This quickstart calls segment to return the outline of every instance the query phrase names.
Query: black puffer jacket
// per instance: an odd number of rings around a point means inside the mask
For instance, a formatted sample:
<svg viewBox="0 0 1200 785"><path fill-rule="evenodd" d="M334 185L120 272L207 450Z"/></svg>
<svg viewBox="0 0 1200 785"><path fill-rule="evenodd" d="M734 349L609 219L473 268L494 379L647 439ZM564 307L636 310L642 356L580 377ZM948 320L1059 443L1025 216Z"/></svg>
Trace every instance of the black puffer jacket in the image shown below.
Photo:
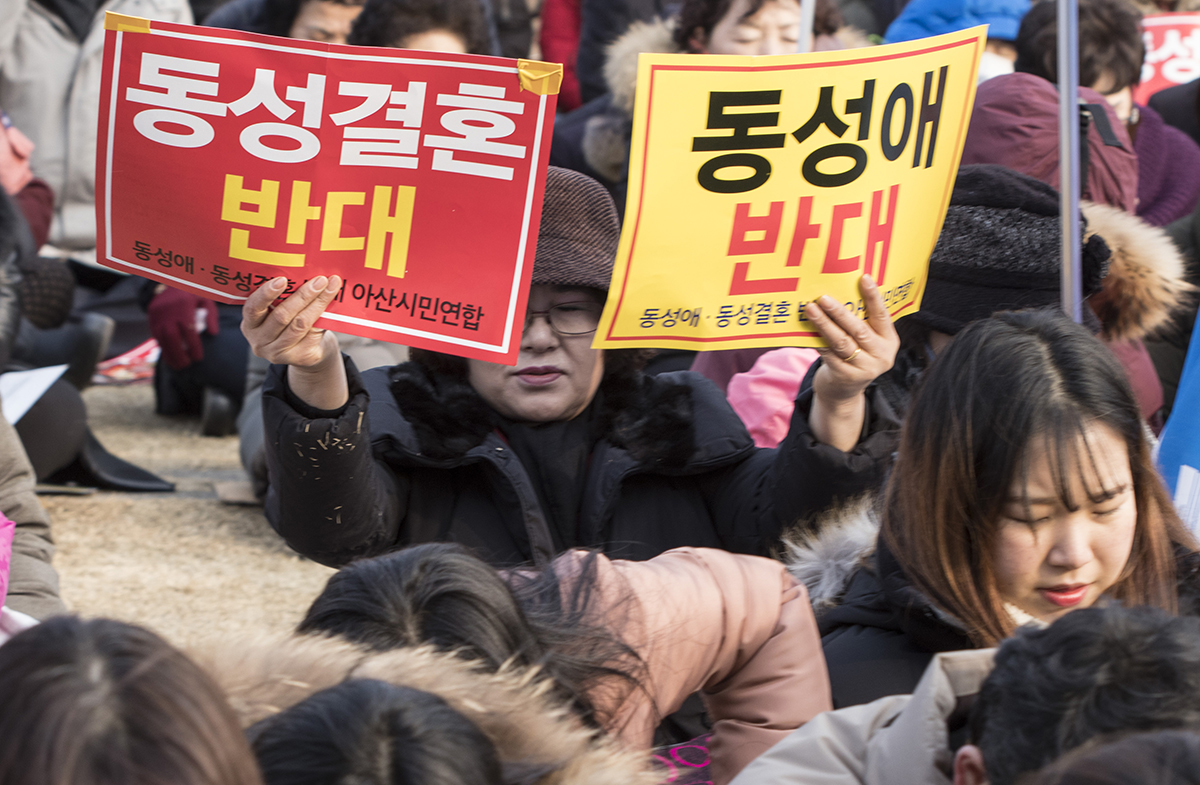
<svg viewBox="0 0 1200 785"><path fill-rule="evenodd" d="M267 501L267 518L294 549L325 564L336 565L420 542L449 540L463 543L494 564L543 563L555 555L550 531L530 476L495 427L495 415L466 382L432 375L414 363L359 373L347 359L351 401L339 412L323 412L307 407L288 391L282 367L273 367L264 388L264 417L271 488ZM768 552L784 527L878 484L894 448L897 423L887 404L869 394L864 438L853 452L845 453L815 440L807 424L811 395L799 398L789 437L775 450L758 449L716 386L696 373L678 372L638 378L637 387L617 405L611 395L598 421L608 423L591 454L585 476L579 519L579 545L599 548L614 558L646 559L678 546L706 546L759 555Z"/></svg>
<svg viewBox="0 0 1200 785"><path fill-rule="evenodd" d="M914 585L878 535L878 519L870 498L850 507L844 508L820 521L818 532L787 534L788 566L794 577L805 584L813 601L830 677L834 708L868 703L889 695L912 694L935 653L975 648L961 621L938 607ZM1200 554L1177 545L1176 556L1179 614L1200 616Z"/></svg>
<svg viewBox="0 0 1200 785"><path fill-rule="evenodd" d="M888 695L912 694L934 653L973 648L971 641L958 621L939 609L913 585L881 542L877 550L853 575L839 604L819 615L818 622L824 651L829 668L835 708L867 703Z"/></svg>

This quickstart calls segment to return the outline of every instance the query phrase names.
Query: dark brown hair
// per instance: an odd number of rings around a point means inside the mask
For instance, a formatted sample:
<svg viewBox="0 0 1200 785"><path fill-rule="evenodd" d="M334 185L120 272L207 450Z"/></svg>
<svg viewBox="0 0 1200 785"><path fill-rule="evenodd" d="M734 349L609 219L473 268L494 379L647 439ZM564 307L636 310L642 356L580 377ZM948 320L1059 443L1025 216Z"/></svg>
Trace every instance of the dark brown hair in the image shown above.
<svg viewBox="0 0 1200 785"><path fill-rule="evenodd" d="M262 785L257 766L234 714L217 685L186 656L153 633L136 626L103 619L87 621L67 616L51 619L16 636L0 648L0 783L15 785Z"/></svg>
<svg viewBox="0 0 1200 785"><path fill-rule="evenodd" d="M1113 81L1107 92L1116 92L1139 83L1145 51L1142 35L1141 14L1128 0L1078 0L1079 32L1080 84L1089 87L1098 83L1106 72L1112 75ZM1017 57L1014 68L1018 72L1032 73L1057 84L1057 3L1047 0L1035 3L1022 20L1015 43Z"/></svg>
<svg viewBox="0 0 1200 785"><path fill-rule="evenodd" d="M1110 351L1086 330L1055 311L1025 311L999 314L966 327L936 360L920 384L903 427L896 466L888 483L881 535L910 580L936 604L959 620L977 646L993 645L1013 632L1014 625L998 593L993 567L997 531L1015 479L1028 470L1025 450L1034 439L1046 438L1059 496L1069 509L1078 509L1084 500L1071 498L1070 479L1082 466L1097 462L1084 435L1092 425L1108 426L1124 440L1130 463L1138 516L1132 548L1124 572L1108 594L1130 605L1151 605L1174 613L1177 605L1173 543L1194 548L1194 542L1177 515L1153 465L1139 410L1124 371ZM1086 489L1096 502L1113 489Z"/></svg>
<svg viewBox="0 0 1200 785"><path fill-rule="evenodd" d="M492 54L486 19L479 0L366 0L363 10L355 20L347 39L347 44L365 46L398 47L411 36L438 30L444 31L459 38L468 52L474 54Z"/></svg>
<svg viewBox="0 0 1200 785"><path fill-rule="evenodd" d="M1170 730L1136 733L1082 747L1042 770L1019 781L1021 785L1123 785L1134 782L1144 785L1197 785L1200 781L1200 732L1193 730Z"/></svg>
<svg viewBox="0 0 1200 785"><path fill-rule="evenodd" d="M691 40L698 31L707 39L717 25L729 12L735 0L684 0L679 12L674 35L675 42L681 50L691 51ZM813 36L826 35L833 35L844 23L839 9L834 0L817 0L812 30ZM743 20L752 16L760 10L766 0L749 0L747 11L742 15Z"/></svg>

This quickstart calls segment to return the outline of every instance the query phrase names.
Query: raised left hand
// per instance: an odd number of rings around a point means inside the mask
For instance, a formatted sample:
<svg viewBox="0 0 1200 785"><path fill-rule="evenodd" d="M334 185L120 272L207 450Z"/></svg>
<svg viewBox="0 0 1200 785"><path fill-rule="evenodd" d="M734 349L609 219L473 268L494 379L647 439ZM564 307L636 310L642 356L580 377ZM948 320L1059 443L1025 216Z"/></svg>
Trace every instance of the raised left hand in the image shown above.
<svg viewBox="0 0 1200 785"><path fill-rule="evenodd" d="M830 345L820 350L823 361L813 380L814 395L832 404L848 401L860 395L870 383L893 366L900 344L900 340L877 285L868 274L859 280L867 316L865 321L826 294L806 306L806 316Z"/></svg>

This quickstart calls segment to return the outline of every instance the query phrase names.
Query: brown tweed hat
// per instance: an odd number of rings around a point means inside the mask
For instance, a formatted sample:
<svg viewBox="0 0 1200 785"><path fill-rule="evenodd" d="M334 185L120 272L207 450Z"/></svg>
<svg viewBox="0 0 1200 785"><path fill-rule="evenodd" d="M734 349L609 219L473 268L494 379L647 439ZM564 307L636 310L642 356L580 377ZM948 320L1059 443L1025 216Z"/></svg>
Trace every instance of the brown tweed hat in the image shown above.
<svg viewBox="0 0 1200 785"><path fill-rule="evenodd" d="M532 275L532 284L589 287L607 291L610 284L620 231L616 208L607 190L595 180L575 171L552 166L548 168L538 242Z"/></svg>

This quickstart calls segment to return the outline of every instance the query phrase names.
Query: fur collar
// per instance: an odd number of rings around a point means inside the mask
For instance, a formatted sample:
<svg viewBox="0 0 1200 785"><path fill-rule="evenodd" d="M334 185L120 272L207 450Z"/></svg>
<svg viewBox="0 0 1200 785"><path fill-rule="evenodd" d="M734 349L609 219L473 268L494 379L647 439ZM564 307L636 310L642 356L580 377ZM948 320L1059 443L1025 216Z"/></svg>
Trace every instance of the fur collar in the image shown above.
<svg viewBox="0 0 1200 785"><path fill-rule="evenodd" d="M784 559L789 572L806 587L813 605L818 610L836 605L841 598L853 574L875 550L880 524L875 498L867 495L844 507L827 512L812 526L794 528L783 535Z"/></svg>
<svg viewBox="0 0 1200 785"><path fill-rule="evenodd" d="M621 750L612 742L599 738L550 697L549 682L538 678L537 671L506 669L496 674L482 673L465 660L427 648L410 648L377 654L365 652L346 642L312 636L295 636L282 639L263 638L233 643L214 641L189 652L224 691L244 728L349 678L374 678L436 694L474 722L495 743L502 762L528 770L548 772L534 780L541 785L606 785L617 782L650 785L658 780L649 767L650 757L642 751Z"/></svg>
<svg viewBox="0 0 1200 785"><path fill-rule="evenodd" d="M636 21L624 33L608 46L604 68L604 75L614 107L629 117L633 115L639 55L645 53L677 54L682 52L673 39L675 28L675 19L657 19L650 21Z"/></svg>
<svg viewBox="0 0 1200 785"><path fill-rule="evenodd" d="M1111 250L1110 266L1101 291L1088 300L1102 323L1105 338L1112 340L1133 340L1150 336L1169 322L1175 312L1193 301L1197 288L1186 281L1184 258L1166 232L1122 210L1107 205L1085 202L1080 206L1087 221L1087 236L1100 235Z"/></svg>
<svg viewBox="0 0 1200 785"><path fill-rule="evenodd" d="M669 470L685 467L696 453L695 423L692 387L661 377L650 377L640 373L629 379L612 376L605 379L593 405L598 407L593 416L593 436L627 452L640 465ZM457 460L482 443L499 426L499 417L465 380L431 373L418 364L410 362L391 368L389 375L392 395L412 430L417 454L438 460Z"/></svg>

